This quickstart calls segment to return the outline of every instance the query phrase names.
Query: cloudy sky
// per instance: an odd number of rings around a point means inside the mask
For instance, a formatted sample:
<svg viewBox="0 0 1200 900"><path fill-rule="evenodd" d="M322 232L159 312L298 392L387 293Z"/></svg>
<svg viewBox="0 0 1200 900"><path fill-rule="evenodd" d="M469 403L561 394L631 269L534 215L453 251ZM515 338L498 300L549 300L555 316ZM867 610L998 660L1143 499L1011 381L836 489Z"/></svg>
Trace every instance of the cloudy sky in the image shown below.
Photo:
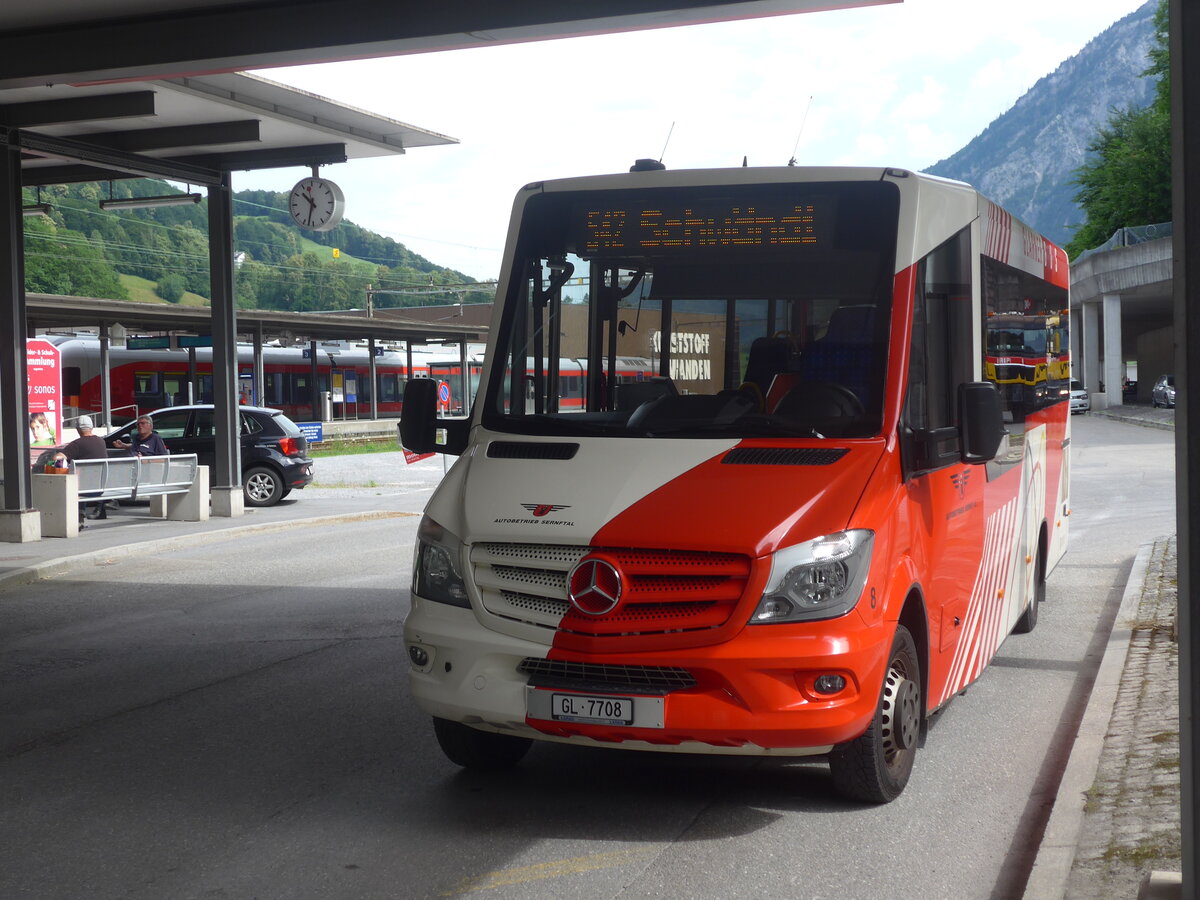
<svg viewBox="0 0 1200 900"><path fill-rule="evenodd" d="M484 280L497 275L513 196L523 184L541 179L626 171L636 157L662 157L669 169L753 165L785 165L794 153L799 165L886 165L920 170L954 153L1014 104L1026 90L1111 24L1141 6L1144 0L908 0L894 5L630 33L263 71L262 75L363 109L457 138L459 145L415 149L402 156L357 161L321 170L347 193L347 219L399 241L432 261ZM285 191L308 169L235 174L234 187Z"/></svg>

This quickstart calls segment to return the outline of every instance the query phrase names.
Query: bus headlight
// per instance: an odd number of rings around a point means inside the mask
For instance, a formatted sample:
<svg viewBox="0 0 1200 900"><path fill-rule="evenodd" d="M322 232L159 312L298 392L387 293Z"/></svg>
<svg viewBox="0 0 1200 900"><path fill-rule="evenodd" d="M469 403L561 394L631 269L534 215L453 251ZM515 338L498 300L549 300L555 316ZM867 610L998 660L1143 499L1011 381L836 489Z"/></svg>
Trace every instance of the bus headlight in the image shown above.
<svg viewBox="0 0 1200 900"><path fill-rule="evenodd" d="M425 599L469 609L470 603L461 573L461 565L463 546L459 539L431 518L424 516L419 527L413 567L413 592Z"/></svg>
<svg viewBox="0 0 1200 900"><path fill-rule="evenodd" d="M762 598L751 619L751 624L767 624L827 619L844 615L855 607L864 587L870 562L874 533L868 530L849 530L828 535L778 551L773 557L770 577Z"/></svg>

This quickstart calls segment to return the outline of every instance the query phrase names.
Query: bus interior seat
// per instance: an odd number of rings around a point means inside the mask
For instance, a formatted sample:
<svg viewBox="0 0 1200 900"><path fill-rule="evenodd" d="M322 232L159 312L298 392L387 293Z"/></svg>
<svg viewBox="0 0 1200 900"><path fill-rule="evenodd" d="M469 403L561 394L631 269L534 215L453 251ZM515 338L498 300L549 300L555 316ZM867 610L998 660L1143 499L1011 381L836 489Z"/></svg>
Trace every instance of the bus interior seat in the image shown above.
<svg viewBox="0 0 1200 900"><path fill-rule="evenodd" d="M742 382L756 385L764 398L768 394L772 382L775 376L790 369L793 353L792 343L788 338L780 336L755 338L749 349L745 376Z"/></svg>

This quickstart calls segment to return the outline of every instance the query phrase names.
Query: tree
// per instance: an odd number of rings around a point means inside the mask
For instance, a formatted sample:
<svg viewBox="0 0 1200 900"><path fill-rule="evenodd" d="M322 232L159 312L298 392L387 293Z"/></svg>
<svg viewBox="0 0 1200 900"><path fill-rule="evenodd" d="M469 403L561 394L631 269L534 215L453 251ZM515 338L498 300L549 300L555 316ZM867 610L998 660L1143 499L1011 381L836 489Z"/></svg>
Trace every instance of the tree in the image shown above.
<svg viewBox="0 0 1200 900"><path fill-rule="evenodd" d="M25 290L33 292L116 299L128 299L128 294L113 268L105 259L101 250L92 246L84 235L59 226L53 219L39 216L24 219L25 250Z"/></svg>
<svg viewBox="0 0 1200 900"><path fill-rule="evenodd" d="M185 280L179 273L171 273L162 277L157 283L156 289L159 296L169 303L176 304L181 301L185 292Z"/></svg>
<svg viewBox="0 0 1200 900"><path fill-rule="evenodd" d="M1077 170L1075 182L1081 187L1075 198L1087 216L1066 249L1071 258L1106 241L1121 227L1152 224L1171 221L1170 93L1167 1L1161 0L1154 15L1155 43L1149 53L1150 65L1141 75L1156 78L1155 96L1150 105L1142 109L1115 110L1088 147L1092 157Z"/></svg>

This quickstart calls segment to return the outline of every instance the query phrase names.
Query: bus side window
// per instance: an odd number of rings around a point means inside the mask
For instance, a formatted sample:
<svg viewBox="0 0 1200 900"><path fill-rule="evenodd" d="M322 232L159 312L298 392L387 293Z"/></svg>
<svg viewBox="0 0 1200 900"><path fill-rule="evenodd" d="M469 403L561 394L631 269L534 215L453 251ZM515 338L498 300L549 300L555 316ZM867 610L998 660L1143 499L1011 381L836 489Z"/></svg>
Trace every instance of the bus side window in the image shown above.
<svg viewBox="0 0 1200 900"><path fill-rule="evenodd" d="M973 380L972 295L969 229L964 229L936 249L919 263L913 310L912 344L902 425L906 434L905 468L909 477L960 462L957 429L957 385Z"/></svg>

